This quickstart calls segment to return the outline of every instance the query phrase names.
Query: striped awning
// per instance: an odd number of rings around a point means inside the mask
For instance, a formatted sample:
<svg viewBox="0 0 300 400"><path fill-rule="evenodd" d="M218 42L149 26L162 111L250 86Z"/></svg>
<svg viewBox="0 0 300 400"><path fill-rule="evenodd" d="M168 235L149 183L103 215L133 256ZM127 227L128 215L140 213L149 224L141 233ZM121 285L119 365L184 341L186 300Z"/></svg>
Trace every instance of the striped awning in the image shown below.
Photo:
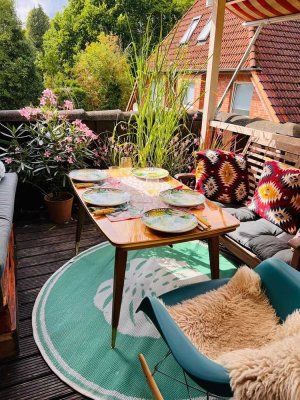
<svg viewBox="0 0 300 400"><path fill-rule="evenodd" d="M264 19L266 19L300 13L300 0L236 0L232 1L227 1L226 7L232 12L245 21L254 21Z"/></svg>

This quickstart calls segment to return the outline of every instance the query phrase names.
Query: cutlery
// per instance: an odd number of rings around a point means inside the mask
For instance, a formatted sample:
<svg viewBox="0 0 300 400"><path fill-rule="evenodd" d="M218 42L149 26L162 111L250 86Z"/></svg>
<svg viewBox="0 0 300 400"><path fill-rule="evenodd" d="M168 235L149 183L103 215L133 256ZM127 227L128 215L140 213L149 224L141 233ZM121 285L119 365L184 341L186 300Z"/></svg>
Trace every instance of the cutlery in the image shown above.
<svg viewBox="0 0 300 400"><path fill-rule="evenodd" d="M94 183L75 183L75 187L78 189L87 188L93 187L95 186Z"/></svg>
<svg viewBox="0 0 300 400"><path fill-rule="evenodd" d="M197 220L198 218L199 223L200 223L206 227L207 228L211 228L211 226L207 221L206 219L200 216L196 216Z"/></svg>

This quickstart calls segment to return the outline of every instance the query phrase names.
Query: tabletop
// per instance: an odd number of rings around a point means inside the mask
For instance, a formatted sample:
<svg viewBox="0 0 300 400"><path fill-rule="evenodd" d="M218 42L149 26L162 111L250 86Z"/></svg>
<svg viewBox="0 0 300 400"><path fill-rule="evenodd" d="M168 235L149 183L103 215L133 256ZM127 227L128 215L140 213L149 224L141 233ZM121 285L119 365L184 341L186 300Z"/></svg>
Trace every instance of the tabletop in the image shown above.
<svg viewBox="0 0 300 400"><path fill-rule="evenodd" d="M75 192L89 216L111 244L117 247L123 248L128 250L133 249L151 247L176 243L199 239L204 239L221 235L235 230L239 225L239 221L213 202L206 199L201 209L192 209L191 211L194 215L205 217L211 226L210 230L201 231L197 228L185 233L175 234L168 234L154 231L144 225L141 218L112 222L105 216L97 217L93 216L92 212L82 198L83 193L88 189L83 188L79 189L75 187L75 182L71 180L72 185ZM159 181L165 186L172 188L177 187L182 184L170 176ZM134 189L143 192L146 182L136 177L130 178L130 182L136 182L138 186ZM124 181L128 182L128 177L122 176L122 171L118 172L114 171L114 175L120 182Z"/></svg>

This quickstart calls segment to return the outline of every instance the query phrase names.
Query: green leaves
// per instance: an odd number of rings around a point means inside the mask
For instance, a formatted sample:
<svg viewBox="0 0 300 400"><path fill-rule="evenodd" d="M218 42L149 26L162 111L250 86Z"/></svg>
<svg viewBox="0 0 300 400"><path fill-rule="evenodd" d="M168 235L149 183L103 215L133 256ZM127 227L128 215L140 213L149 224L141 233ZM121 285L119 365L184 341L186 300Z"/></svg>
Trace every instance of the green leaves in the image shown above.
<svg viewBox="0 0 300 400"><path fill-rule="evenodd" d="M40 4L38 6L33 8L29 13L27 17L26 24L26 36L33 44L38 51L42 51L43 37L45 33L49 28L49 19Z"/></svg>
<svg viewBox="0 0 300 400"><path fill-rule="evenodd" d="M0 109L18 109L31 102L35 103L41 90L42 84L41 78L36 69L34 61L35 57L35 52L32 45L25 37L22 31L20 23L16 16L12 0L1 0L0 5Z"/></svg>

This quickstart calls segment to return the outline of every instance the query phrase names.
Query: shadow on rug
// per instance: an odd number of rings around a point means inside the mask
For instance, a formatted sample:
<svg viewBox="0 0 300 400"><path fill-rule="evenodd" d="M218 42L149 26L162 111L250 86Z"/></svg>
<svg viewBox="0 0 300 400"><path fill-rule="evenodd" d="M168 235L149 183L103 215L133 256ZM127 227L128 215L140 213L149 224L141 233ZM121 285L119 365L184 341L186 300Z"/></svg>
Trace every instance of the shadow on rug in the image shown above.
<svg viewBox="0 0 300 400"><path fill-rule="evenodd" d="M129 252L116 350L110 348L111 329L110 322L111 318L114 256L114 247L107 243L103 243L84 252L71 260L62 267L46 282L36 301L33 312L33 328L35 340L45 360L52 370L65 382L79 392L93 399L126 400L151 399L151 395L142 372L137 355L142 352L146 356L150 366L156 364L167 351L167 347L153 326L142 313L134 313L145 294L159 295L181 286L209 279L210 272L207 246L196 241L176 245L172 248L164 247ZM158 376L157 381L165 399L176 400L188 398L186 388L166 378ZM221 256L221 277L231 277L236 269L233 263ZM170 375L181 378L182 372L175 361L170 356L164 366ZM196 391L192 394L194 399L203 399Z"/></svg>

